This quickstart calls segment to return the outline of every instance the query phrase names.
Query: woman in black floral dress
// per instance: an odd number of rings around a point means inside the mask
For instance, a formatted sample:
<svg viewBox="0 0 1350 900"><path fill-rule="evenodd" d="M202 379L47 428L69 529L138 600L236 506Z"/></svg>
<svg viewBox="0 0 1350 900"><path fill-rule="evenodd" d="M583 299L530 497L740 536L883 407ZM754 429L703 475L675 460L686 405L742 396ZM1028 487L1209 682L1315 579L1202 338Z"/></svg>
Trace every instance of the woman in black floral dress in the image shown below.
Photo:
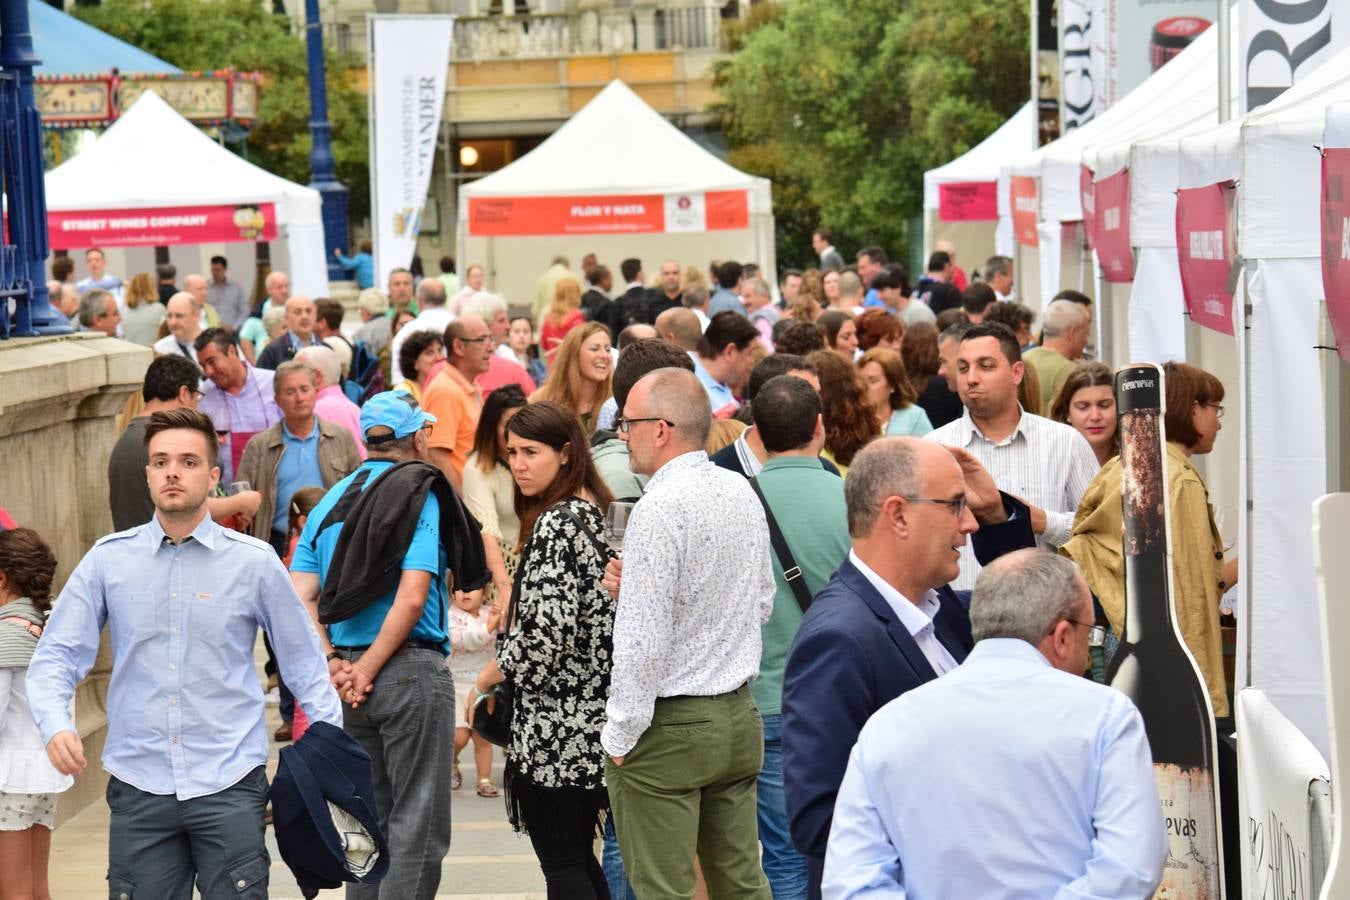
<svg viewBox="0 0 1350 900"><path fill-rule="evenodd" d="M545 401L522 408L507 424L507 449L523 546L513 594L515 621L493 660L480 674L467 699L472 708L493 685L510 678L515 692L504 780L509 818L516 830L529 834L546 880L549 900L608 900L610 894L591 844L608 806L600 738L610 677L614 604L600 585L607 559L603 537L603 513L612 499L592 462L586 437L573 410Z"/></svg>

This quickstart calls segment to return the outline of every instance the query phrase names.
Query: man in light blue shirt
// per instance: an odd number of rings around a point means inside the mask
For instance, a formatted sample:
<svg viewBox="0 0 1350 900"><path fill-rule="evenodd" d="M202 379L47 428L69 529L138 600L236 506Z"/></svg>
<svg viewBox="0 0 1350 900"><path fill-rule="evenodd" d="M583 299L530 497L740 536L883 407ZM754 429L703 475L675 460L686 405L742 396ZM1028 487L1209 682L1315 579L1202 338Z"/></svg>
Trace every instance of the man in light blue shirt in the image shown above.
<svg viewBox="0 0 1350 900"><path fill-rule="evenodd" d="M1086 583L1071 560L1031 548L1005 555L981 571L969 610L976 647L958 670L912 690L878 710L861 732L837 797L825 864L822 892L824 898L934 898L1020 897L1131 900L1151 897L1161 879L1168 850L1150 750L1140 714L1125 694L1083 678L1091 642L1100 640Z"/></svg>
<svg viewBox="0 0 1350 900"><path fill-rule="evenodd" d="M94 664L103 624L110 626L113 660L108 693L108 735L101 760L112 777L107 791L111 813L108 879L112 896L191 897L194 878L203 898L266 898L269 866L263 830L268 746L263 695L253 659L258 627L264 628L277 653L282 674L313 721L341 725L341 711L314 627L273 550L264 542L214 524L206 502L219 477L215 431L206 415L187 408L154 413L146 430L149 488L157 513L149 523L102 538L82 559L60 596L28 672L29 702L54 767L66 774L77 775L85 766L84 750L69 709L75 686Z"/></svg>
<svg viewBox="0 0 1350 900"><path fill-rule="evenodd" d="M734 312L723 312L714 315L699 341L697 350L688 353L695 366L695 374L707 393L714 418L729 418L739 407L733 388L743 389L747 382L753 363L749 348L759 339L759 332L745 316Z"/></svg>

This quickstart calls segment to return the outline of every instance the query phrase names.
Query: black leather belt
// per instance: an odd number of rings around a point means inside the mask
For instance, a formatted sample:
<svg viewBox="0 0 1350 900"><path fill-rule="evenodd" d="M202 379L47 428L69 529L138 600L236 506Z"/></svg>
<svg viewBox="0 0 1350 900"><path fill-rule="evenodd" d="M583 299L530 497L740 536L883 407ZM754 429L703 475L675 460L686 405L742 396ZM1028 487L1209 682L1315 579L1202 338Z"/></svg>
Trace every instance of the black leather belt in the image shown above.
<svg viewBox="0 0 1350 900"><path fill-rule="evenodd" d="M395 651L395 655L410 649L430 650L445 655L443 644L433 641L418 639L409 639ZM333 645L333 649L341 653L362 653L370 649L370 645L358 646L349 646Z"/></svg>

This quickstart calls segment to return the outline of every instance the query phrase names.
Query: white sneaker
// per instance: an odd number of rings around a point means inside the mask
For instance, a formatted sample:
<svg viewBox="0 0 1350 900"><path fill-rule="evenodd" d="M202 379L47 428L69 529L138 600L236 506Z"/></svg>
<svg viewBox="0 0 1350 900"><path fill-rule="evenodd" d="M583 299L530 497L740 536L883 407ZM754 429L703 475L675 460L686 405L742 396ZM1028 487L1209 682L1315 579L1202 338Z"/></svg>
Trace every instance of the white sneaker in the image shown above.
<svg viewBox="0 0 1350 900"><path fill-rule="evenodd" d="M264 694L265 704L270 707L274 707L279 706L280 701L278 688L273 688Z"/></svg>

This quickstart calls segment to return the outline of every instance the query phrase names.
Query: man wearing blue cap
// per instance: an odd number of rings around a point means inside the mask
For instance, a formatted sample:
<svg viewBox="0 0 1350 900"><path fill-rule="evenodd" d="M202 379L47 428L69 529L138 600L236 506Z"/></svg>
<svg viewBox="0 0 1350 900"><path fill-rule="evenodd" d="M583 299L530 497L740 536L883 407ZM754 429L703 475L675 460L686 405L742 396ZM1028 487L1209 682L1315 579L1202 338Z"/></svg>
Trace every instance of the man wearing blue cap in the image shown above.
<svg viewBox="0 0 1350 900"><path fill-rule="evenodd" d="M378 885L348 884L347 898L433 898L438 890L441 862L450 844L450 766L445 763L453 749L454 689L444 662L449 651L447 567L462 590L475 589L487 581L480 533L440 471L427 461L427 431L436 420L405 393L387 392L374 396L361 410L360 429L370 457L351 475L334 485L309 515L292 561L292 581L317 623L333 681L343 700L344 727L372 758L377 808L390 847L390 874Z"/></svg>

